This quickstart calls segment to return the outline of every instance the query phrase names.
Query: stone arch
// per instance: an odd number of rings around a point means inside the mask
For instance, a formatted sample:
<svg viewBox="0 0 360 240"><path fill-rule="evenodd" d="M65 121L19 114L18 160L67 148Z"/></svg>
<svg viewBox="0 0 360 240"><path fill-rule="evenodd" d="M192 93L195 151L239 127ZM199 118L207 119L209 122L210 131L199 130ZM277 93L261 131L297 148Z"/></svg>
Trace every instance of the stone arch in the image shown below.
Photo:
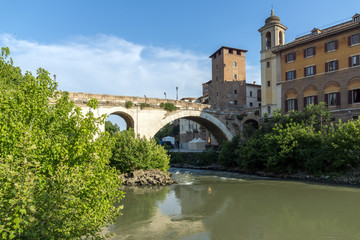
<svg viewBox="0 0 360 240"><path fill-rule="evenodd" d="M318 90L316 86L312 85L309 85L305 87L303 92L303 96L306 97L310 96L314 96L318 95Z"/></svg>
<svg viewBox="0 0 360 240"><path fill-rule="evenodd" d="M251 125L253 128L258 129L259 125L258 121L257 121L254 119L247 119L247 120L243 122L244 127L246 125Z"/></svg>
<svg viewBox="0 0 360 240"><path fill-rule="evenodd" d="M199 123L212 133L215 138L219 144L222 144L223 142L231 140L233 136L230 131L220 120L208 113L199 111L194 111L188 110L190 111L183 111L174 113L167 116L155 124L157 125L152 127L152 129L144 136L152 138L159 130L172 121L182 118L190 120Z"/></svg>
<svg viewBox="0 0 360 240"><path fill-rule="evenodd" d="M135 127L134 120L131 115L125 112L119 111L115 111L115 112L108 114L111 115L116 115L124 119L126 123L127 127L127 130L131 128L131 129L135 129L133 128Z"/></svg>
<svg viewBox="0 0 360 240"><path fill-rule="evenodd" d="M298 95L297 91L295 89L291 88L292 89L288 89L285 94L286 99L296 99Z"/></svg>
<svg viewBox="0 0 360 240"><path fill-rule="evenodd" d="M331 82L330 82L325 85L324 92L326 94L333 92L340 92L340 84L337 82L333 81Z"/></svg>
<svg viewBox="0 0 360 240"><path fill-rule="evenodd" d="M356 77L352 78L350 81L349 79L348 86L348 90L359 89L360 87L360 77Z"/></svg>

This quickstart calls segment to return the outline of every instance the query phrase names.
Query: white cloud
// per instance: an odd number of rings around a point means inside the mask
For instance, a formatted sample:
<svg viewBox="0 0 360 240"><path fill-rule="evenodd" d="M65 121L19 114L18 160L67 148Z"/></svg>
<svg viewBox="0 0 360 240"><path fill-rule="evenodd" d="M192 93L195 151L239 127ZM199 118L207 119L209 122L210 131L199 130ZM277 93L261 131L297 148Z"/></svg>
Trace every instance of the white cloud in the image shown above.
<svg viewBox="0 0 360 240"><path fill-rule="evenodd" d="M56 75L60 90L123 95L155 97L163 98L166 91L168 98L175 98L177 85L179 89L179 97L195 97L201 95L202 83L208 81L211 76L210 63L208 57L179 49L168 49L151 46L142 46L113 36L99 35L93 38L79 37L70 42L55 44L44 44L32 41L17 39L11 35L4 34L0 36L1 46L9 46L14 63L24 71L28 70L35 73L37 68L41 67Z"/></svg>

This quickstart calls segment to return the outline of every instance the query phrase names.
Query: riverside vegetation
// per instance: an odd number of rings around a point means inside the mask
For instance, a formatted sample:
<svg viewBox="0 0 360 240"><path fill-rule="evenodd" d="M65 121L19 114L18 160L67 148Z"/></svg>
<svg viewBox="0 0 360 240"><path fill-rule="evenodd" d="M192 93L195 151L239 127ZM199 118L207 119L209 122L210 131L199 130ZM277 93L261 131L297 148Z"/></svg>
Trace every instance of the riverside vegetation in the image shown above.
<svg viewBox="0 0 360 240"><path fill-rule="evenodd" d="M330 175L349 174L356 175L360 162L360 121L351 121L344 123L340 121L335 124L330 122L330 112L326 109L325 105L322 103L318 105L311 105L301 112L292 111L288 114L282 114L278 111L275 111L272 118L265 118L264 123L260 125L259 129L246 128L241 135L238 135L224 145L219 155L219 162L224 166L231 168L236 167L240 168L242 172L253 173L264 172L278 174L278 175L303 173L315 175L330 174Z"/></svg>
<svg viewBox="0 0 360 240"><path fill-rule="evenodd" d="M119 188L121 181L119 177L120 173L142 169L158 168L163 171L168 170L169 158L164 149L153 141L137 138L132 131L119 133L113 128L111 133L99 131L98 125L104 123L106 116L95 118L91 110L85 114L68 99L68 93L57 90L57 83L50 78L50 73L40 67L35 78L29 71L22 75L20 68L13 66L13 61L9 56L10 52L8 48L2 48L0 59L0 186L0 239L102 239L106 237L100 233L103 227L113 223L123 207L117 203L123 198L123 193ZM88 106L93 109L97 108L97 101L93 99L89 101Z"/></svg>

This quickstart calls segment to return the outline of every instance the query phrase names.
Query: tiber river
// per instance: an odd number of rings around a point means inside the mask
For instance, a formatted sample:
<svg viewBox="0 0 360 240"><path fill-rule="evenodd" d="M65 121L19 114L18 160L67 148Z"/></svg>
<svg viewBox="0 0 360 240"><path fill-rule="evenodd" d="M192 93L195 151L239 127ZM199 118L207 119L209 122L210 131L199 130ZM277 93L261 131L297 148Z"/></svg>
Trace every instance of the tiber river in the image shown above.
<svg viewBox="0 0 360 240"><path fill-rule="evenodd" d="M125 188L126 196L122 202L124 206L123 213L109 230L117 235L110 239L130 240L141 240L145 239L158 240L228 240L345 240L360 239L360 188L319 184L303 182L275 180L233 173L183 169L172 168L173 177L179 184L163 187L131 187Z"/></svg>

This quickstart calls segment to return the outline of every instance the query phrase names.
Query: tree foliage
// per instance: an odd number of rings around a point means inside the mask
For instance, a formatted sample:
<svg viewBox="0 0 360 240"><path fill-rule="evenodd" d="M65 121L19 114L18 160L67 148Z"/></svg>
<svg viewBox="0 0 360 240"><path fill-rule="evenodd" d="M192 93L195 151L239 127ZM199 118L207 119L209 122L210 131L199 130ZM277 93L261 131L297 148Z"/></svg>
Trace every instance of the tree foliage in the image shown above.
<svg viewBox="0 0 360 240"><path fill-rule="evenodd" d="M266 171L278 173L288 173L305 172L313 174L324 173L334 173L345 172L350 170L355 171L360 164L360 121L352 121L345 123L339 122L335 125L329 124L330 116L330 112L326 109L324 104L320 104L315 106L311 105L302 112L293 111L288 114L282 114L276 110L271 118L267 118L257 131L252 132L246 131L243 137L239 135L234 137L232 141L224 145L220 153L220 162L226 166L238 166L244 171L253 173L259 171Z"/></svg>
<svg viewBox="0 0 360 240"><path fill-rule="evenodd" d="M105 121L105 131L109 133L111 135L109 136L114 136L116 132L120 132L120 128L116 123L114 124L110 121Z"/></svg>
<svg viewBox="0 0 360 240"><path fill-rule="evenodd" d="M148 169L158 169L163 171L167 171L169 167L169 157L166 150L162 146L158 145L154 139L147 140L146 138L135 137L133 130L125 130L127 131L118 132L113 136L112 156L110 159L111 165L114 166L122 172L130 172L141 169L147 170Z"/></svg>
<svg viewBox="0 0 360 240"><path fill-rule="evenodd" d="M57 84L49 77L49 73L43 69L39 69L35 78L29 71L22 75L20 69L13 66L12 60L7 60L8 51L5 47L0 60L0 150L0 239L72 239L87 238L98 239L102 238L99 233L101 228L114 221L121 207L115 207L114 203L118 202L122 196L122 192L118 190L119 182L116 171L108 166L109 159L111 152L108 145L109 135L103 134L95 140L99 124L103 123L104 118L95 118L91 110L84 115L81 110L69 101L67 92L57 92ZM89 106L96 107L96 101L90 101Z"/></svg>

